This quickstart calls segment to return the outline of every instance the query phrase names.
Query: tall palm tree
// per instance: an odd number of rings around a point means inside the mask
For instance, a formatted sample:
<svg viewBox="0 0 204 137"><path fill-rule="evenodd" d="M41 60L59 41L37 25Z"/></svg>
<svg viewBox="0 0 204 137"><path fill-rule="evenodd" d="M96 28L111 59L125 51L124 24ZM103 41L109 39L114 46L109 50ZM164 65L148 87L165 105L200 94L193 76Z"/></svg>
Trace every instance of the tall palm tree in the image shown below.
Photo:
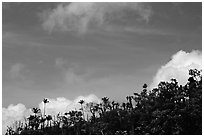
<svg viewBox="0 0 204 137"><path fill-rule="evenodd" d="M49 103L49 100L45 98L43 99L44 107L44 118L45 116L45 111L46 103Z"/></svg>
<svg viewBox="0 0 204 137"><path fill-rule="evenodd" d="M45 98L43 99L44 107L44 113L42 119L41 117L41 121L43 125L42 124L43 128L43 130L45 126L44 123L46 119L45 112L46 103L49 103L49 100Z"/></svg>
<svg viewBox="0 0 204 137"><path fill-rule="evenodd" d="M83 100L81 100L77 103L81 104L81 108L83 115L84 121L85 119L83 107L82 105L83 105L85 101Z"/></svg>

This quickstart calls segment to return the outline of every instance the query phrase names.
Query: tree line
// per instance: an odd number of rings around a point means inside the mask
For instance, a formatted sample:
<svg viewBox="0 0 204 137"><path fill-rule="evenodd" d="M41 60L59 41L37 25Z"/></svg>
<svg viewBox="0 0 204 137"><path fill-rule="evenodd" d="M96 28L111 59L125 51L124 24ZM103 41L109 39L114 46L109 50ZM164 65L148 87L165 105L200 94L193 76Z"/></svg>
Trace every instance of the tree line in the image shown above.
<svg viewBox="0 0 204 137"><path fill-rule="evenodd" d="M79 110L74 110L53 116L45 114L46 103L50 103L48 99L43 99L44 109L44 113L42 114L40 108L32 108L33 115L32 113L27 119L26 117L25 122L17 121L15 130L9 126L5 135L35 135L39 134L44 135L112 135L135 135L133 134L142 135L198 135L202 134L202 72L196 69L191 69L189 72L189 78L186 85L179 85L176 79L173 79L169 82L160 82L156 88L149 90L147 84L143 84L143 90L139 93L135 92L134 94L126 97L126 102L120 104L120 103L111 100L107 97L103 97L101 103L87 103L83 100L78 101L81 106ZM85 110L87 110L91 113L91 117L85 117Z"/></svg>

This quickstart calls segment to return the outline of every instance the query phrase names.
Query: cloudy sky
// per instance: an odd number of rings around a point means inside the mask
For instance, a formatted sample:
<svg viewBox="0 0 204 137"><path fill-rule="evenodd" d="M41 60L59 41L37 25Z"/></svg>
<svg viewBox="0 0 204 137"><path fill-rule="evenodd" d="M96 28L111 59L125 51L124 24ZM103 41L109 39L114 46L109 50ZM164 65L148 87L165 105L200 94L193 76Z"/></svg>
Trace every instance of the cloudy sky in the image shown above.
<svg viewBox="0 0 204 137"><path fill-rule="evenodd" d="M44 97L68 104L79 98L84 98L88 100L96 100L104 96L108 96L111 100L124 101L127 95L131 95L135 92L140 92L144 83L147 83L150 87L154 87L161 80L168 80L172 77L178 78L181 84L185 83L188 76L188 69L193 67L197 68L201 68L202 44L202 3L3 3L2 30L2 81L3 85L2 90L4 113L10 115L10 110L18 112L18 109L23 108L23 109L38 106Z"/></svg>

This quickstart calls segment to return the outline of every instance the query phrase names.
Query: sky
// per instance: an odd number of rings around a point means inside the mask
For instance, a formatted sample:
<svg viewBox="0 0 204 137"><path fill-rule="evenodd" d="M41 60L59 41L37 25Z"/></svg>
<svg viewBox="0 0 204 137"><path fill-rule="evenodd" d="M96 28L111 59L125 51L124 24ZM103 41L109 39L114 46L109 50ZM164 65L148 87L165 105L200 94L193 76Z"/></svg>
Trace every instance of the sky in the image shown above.
<svg viewBox="0 0 204 137"><path fill-rule="evenodd" d="M19 111L19 109L24 111L28 108L39 106L44 97L54 101L69 104L79 98L87 99L88 101L97 100L105 96L111 99L119 102L124 101L127 95L133 95L134 92L141 92L144 82L150 87L154 87L162 80L168 80L174 77L178 79L181 84L186 84L188 76L188 71L191 67L202 69L202 3L172 3L168 2L162 3L64 3L4 3L2 5L2 95L3 119L6 120L14 113Z"/></svg>

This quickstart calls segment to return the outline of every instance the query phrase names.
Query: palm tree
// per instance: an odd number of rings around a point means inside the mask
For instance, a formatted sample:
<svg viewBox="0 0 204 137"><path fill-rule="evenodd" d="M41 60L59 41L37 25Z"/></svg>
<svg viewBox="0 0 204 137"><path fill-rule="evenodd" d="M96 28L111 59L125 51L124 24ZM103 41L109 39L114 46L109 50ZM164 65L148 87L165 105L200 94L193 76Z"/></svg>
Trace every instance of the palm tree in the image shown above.
<svg viewBox="0 0 204 137"><path fill-rule="evenodd" d="M83 113L83 117L85 121L84 111L83 108L82 104L83 105L85 101L83 100L81 100L77 103L81 104L81 109Z"/></svg>
<svg viewBox="0 0 204 137"><path fill-rule="evenodd" d="M44 113L42 119L41 117L41 121L43 124L43 130L44 128L44 123L46 119L45 112L46 103L49 103L49 100L45 98L43 99L44 107Z"/></svg>
<svg viewBox="0 0 204 137"><path fill-rule="evenodd" d="M109 104L109 98L107 97L103 97L102 99L104 106L104 110L102 111L106 112L106 110Z"/></svg>
<svg viewBox="0 0 204 137"><path fill-rule="evenodd" d="M109 98L107 97L103 97L102 100L104 103L105 104L107 104L109 100Z"/></svg>
<svg viewBox="0 0 204 137"><path fill-rule="evenodd" d="M45 116L45 107L46 103L49 103L49 100L45 98L43 99L44 107L44 118Z"/></svg>
<svg viewBox="0 0 204 137"><path fill-rule="evenodd" d="M35 114L35 118L39 112L40 114L40 109L38 108L32 108L32 112Z"/></svg>

